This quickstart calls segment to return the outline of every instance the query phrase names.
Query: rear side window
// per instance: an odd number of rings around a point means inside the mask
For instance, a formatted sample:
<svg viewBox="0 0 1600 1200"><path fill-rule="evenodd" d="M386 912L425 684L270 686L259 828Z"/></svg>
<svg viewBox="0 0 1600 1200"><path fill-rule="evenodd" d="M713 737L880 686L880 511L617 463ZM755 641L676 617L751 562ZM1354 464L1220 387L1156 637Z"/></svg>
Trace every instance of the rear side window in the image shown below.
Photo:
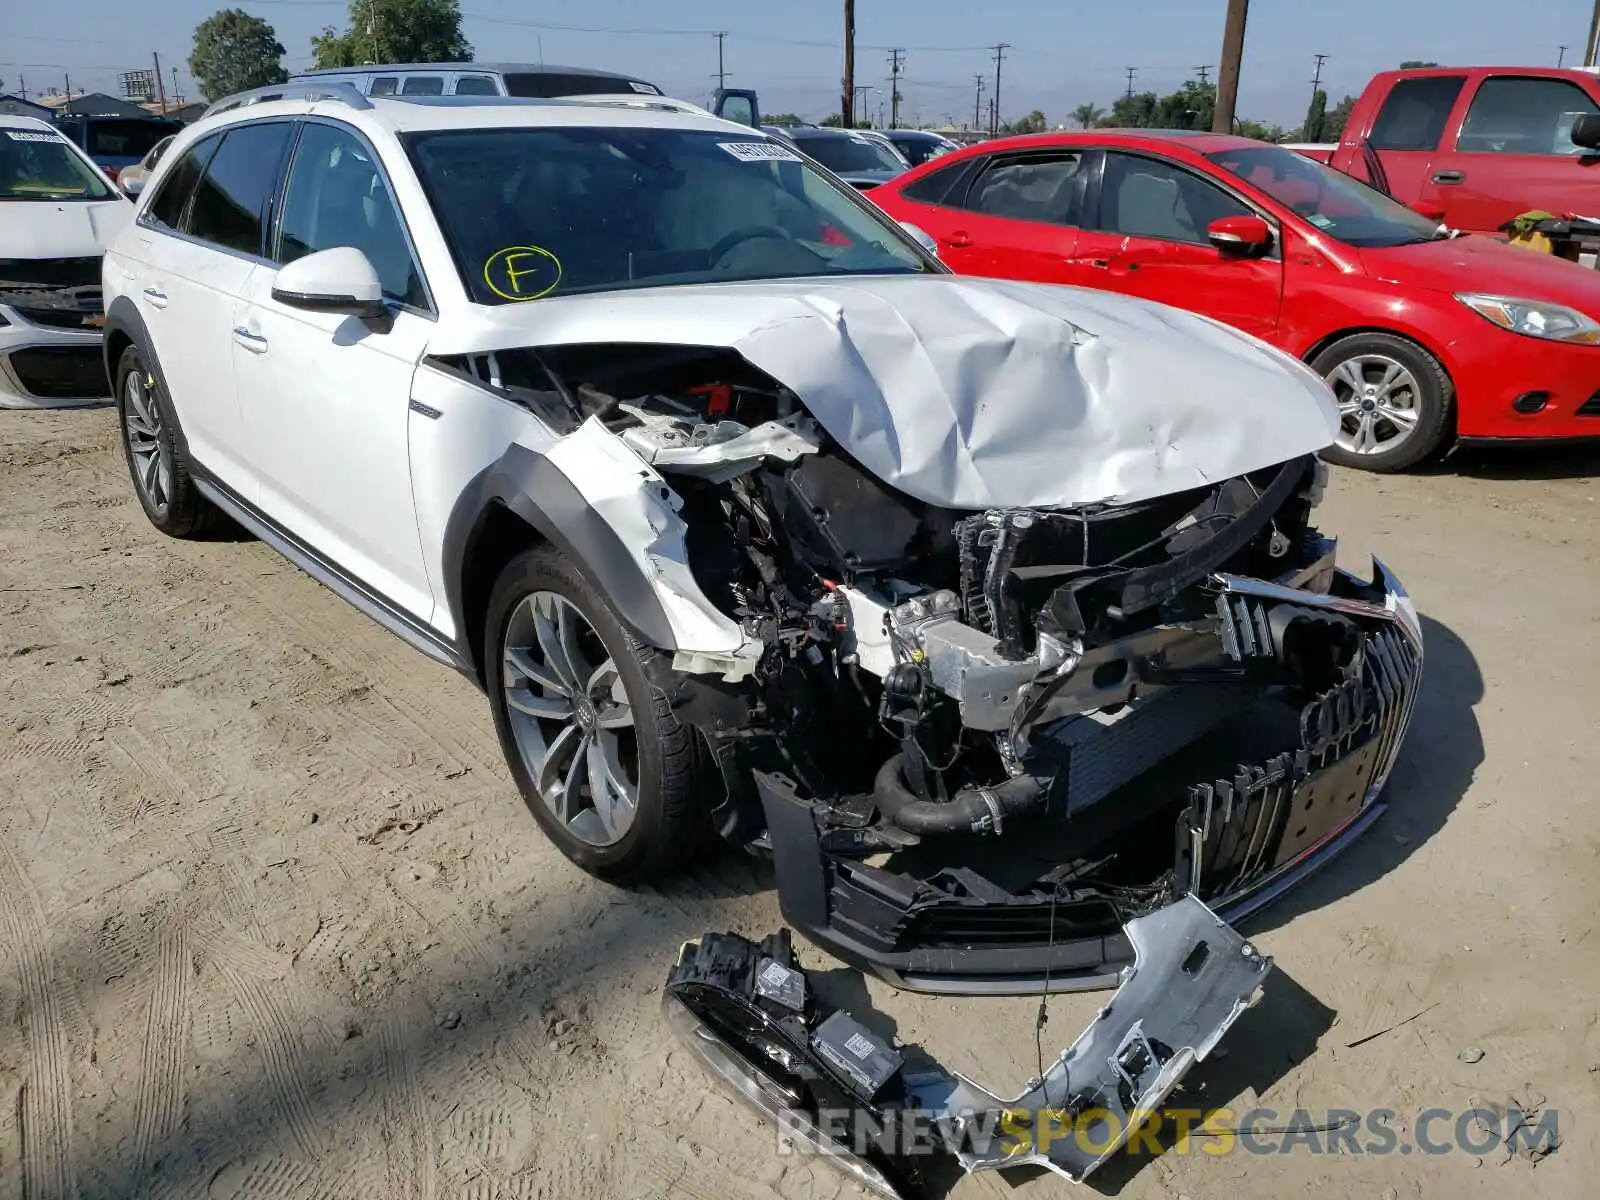
<svg viewBox="0 0 1600 1200"><path fill-rule="evenodd" d="M993 159L968 192L962 207L995 216L1065 225L1079 225L1079 170L1082 160L1081 152L1058 151L1024 156L1001 156Z"/></svg>
<svg viewBox="0 0 1600 1200"><path fill-rule="evenodd" d="M201 175L221 141L221 134L214 134L199 141L171 166L164 176L145 210L145 216L150 222L172 230L181 230L184 211Z"/></svg>
<svg viewBox="0 0 1600 1200"><path fill-rule="evenodd" d="M1373 148L1381 150L1431 151L1438 147L1452 109L1465 81L1465 76L1430 76L1399 80L1389 93L1374 125L1370 140Z"/></svg>
<svg viewBox="0 0 1600 1200"><path fill-rule="evenodd" d="M372 81L369 95L376 96L391 96L397 93L398 77L392 76L377 76Z"/></svg>
<svg viewBox="0 0 1600 1200"><path fill-rule="evenodd" d="M960 191L960 184L973 166L973 160L965 160L934 171L900 188L900 194L906 198L919 203L938 205L950 202L953 195Z"/></svg>
<svg viewBox="0 0 1600 1200"><path fill-rule="evenodd" d="M292 125L282 121L247 124L228 129L196 188L188 219L188 231L195 237L226 248L254 255L263 254L263 228L268 203L276 188L283 154L289 141Z"/></svg>
<svg viewBox="0 0 1600 1200"><path fill-rule="evenodd" d="M401 95L443 95L443 79L439 76L412 76L406 78L401 89Z"/></svg>
<svg viewBox="0 0 1600 1200"><path fill-rule="evenodd" d="M1597 112L1597 106L1583 89L1568 81L1550 78L1495 77L1484 80L1471 105L1457 143L1458 150L1487 153L1548 155L1569 155L1586 153L1571 141L1570 131L1577 116Z"/></svg>
<svg viewBox="0 0 1600 1200"><path fill-rule="evenodd" d="M551 98L569 96L637 93L648 95L661 95L660 90L652 84L617 77L570 74L553 71L533 73L512 73L505 76L507 94L518 97Z"/></svg>
<svg viewBox="0 0 1600 1200"><path fill-rule="evenodd" d="M455 95L497 95L498 91L493 80L486 76L462 76L455 82Z"/></svg>

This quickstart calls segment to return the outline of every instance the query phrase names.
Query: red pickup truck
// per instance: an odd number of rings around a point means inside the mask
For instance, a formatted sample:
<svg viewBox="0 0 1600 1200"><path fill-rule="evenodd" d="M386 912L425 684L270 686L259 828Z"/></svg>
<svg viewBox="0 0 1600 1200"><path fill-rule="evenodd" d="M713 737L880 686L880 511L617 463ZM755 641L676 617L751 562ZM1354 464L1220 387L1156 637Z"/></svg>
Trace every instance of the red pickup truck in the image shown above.
<svg viewBox="0 0 1600 1200"><path fill-rule="evenodd" d="M1600 74L1587 70L1516 67L1437 68L1394 70L1376 75L1358 99L1337 146L1294 146L1298 151L1379 188L1401 202L1455 229L1492 234L1513 217L1534 209L1600 218L1600 151L1573 142L1573 125L1579 116L1600 112Z"/></svg>

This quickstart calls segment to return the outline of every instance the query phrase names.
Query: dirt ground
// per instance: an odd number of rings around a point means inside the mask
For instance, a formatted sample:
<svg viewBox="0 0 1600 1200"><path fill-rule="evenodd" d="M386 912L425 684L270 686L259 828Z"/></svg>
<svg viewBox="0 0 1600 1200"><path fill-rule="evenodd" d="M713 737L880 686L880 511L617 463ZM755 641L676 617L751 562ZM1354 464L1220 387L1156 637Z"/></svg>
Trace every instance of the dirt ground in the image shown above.
<svg viewBox="0 0 1600 1200"><path fill-rule="evenodd" d="M581 875L541 838L503 770L486 704L463 680L428 662L252 540L174 543L147 526L126 482L109 411L0 414L0 1115L0 1196L504 1200L578 1196L825 1199L859 1192L819 1161L778 1154L774 1134L713 1088L662 1026L657 991L680 942L710 927L762 934L780 921L766 868L733 854L674 886L624 893ZM1348 857L1245 930L1278 963L1262 1002L1191 1077L1202 1102L1234 1109L1393 1109L1403 1145L1422 1110L1518 1097L1558 1111L1564 1146L1542 1162L1449 1154L1186 1153L1113 1161L1091 1186L1135 1199L1591 1195L1600 1160L1600 790L1600 451L1473 454L1427 476L1387 479L1338 473L1320 523L1339 534L1350 566L1376 551L1406 580L1428 621L1427 678L1409 744L1388 791L1395 808ZM881 1025L1003 1092L1034 1071L1034 1001L912 997L869 983ZM953 1197L1067 1195L1073 1185L1039 1174L960 1180ZM1096 999L1053 1000L1045 1054L1076 1037ZM824 986L860 998L861 980L834 969ZM828 971L829 959L803 946L806 966Z"/></svg>

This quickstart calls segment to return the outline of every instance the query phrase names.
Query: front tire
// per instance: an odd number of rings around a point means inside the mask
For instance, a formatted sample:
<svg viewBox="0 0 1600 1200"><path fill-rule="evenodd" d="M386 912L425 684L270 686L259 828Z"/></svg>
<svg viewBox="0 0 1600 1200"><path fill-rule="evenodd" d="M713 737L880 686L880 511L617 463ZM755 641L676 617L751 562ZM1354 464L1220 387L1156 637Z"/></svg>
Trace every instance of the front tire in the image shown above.
<svg viewBox="0 0 1600 1200"><path fill-rule="evenodd" d="M485 635L485 679L503 752L525 802L545 833L570 860L594 876L616 883L631 883L668 875L690 864L704 848L708 827L707 790L700 784L695 730L679 722L659 687L651 685L643 666L656 652L629 634L608 598L562 554L546 545L516 555L505 567L490 594Z"/></svg>
<svg viewBox="0 0 1600 1200"><path fill-rule="evenodd" d="M117 408L125 459L139 502L151 524L171 537L183 539L198 537L212 531L222 514L200 494L191 477L190 464L177 436L176 415L159 379L145 361L144 352L136 345L129 345L120 357L116 370Z"/></svg>
<svg viewBox="0 0 1600 1200"><path fill-rule="evenodd" d="M1329 462L1380 473L1399 472L1429 460L1448 448L1453 424L1455 397L1453 384L1437 358L1414 342L1391 333L1361 333L1342 338L1318 354L1310 364L1333 388L1340 415L1340 429L1336 442L1322 453Z"/></svg>

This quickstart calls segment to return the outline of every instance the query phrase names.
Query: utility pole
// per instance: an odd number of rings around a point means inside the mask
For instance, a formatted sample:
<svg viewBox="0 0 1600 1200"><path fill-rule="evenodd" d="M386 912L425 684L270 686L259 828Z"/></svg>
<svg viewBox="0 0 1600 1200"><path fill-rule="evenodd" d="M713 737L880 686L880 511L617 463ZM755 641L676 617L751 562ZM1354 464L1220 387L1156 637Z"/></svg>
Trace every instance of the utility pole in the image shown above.
<svg viewBox="0 0 1600 1200"><path fill-rule="evenodd" d="M1127 81L1126 97L1131 100L1134 94L1134 80L1138 69L1134 66L1126 67Z"/></svg>
<svg viewBox="0 0 1600 1200"><path fill-rule="evenodd" d="M1600 0L1596 0L1585 50L1584 66L1596 66L1597 51L1600 51Z"/></svg>
<svg viewBox="0 0 1600 1200"><path fill-rule="evenodd" d="M854 82L855 18L855 0L844 0L844 71L842 81L842 125L847 129L855 127L854 110L855 86Z"/></svg>
<svg viewBox="0 0 1600 1200"><path fill-rule="evenodd" d="M1558 69L1562 67L1564 62L1564 56L1567 49L1567 45L1563 44L1558 46Z"/></svg>
<svg viewBox="0 0 1600 1200"><path fill-rule="evenodd" d="M985 85L985 76L981 73L976 73L974 77L976 87L973 126L973 131L977 132L981 127L982 102Z"/></svg>
<svg viewBox="0 0 1600 1200"><path fill-rule="evenodd" d="M717 74L719 91L725 89L726 74L724 64L724 44L727 34L724 30L714 34L718 44L718 69Z"/></svg>
<svg viewBox="0 0 1600 1200"><path fill-rule="evenodd" d="M166 116L168 111L166 94L164 81L157 52L153 52L154 77L162 116Z"/></svg>
<svg viewBox="0 0 1600 1200"><path fill-rule="evenodd" d="M1212 68L1209 64L1195 67L1201 88L1207 87L1209 81L1209 75Z"/></svg>
<svg viewBox="0 0 1600 1200"><path fill-rule="evenodd" d="M184 98L179 86L178 77L178 68L174 67L170 68L172 80L172 88L174 100L180 104Z"/></svg>
<svg viewBox="0 0 1600 1200"><path fill-rule="evenodd" d="M1228 0L1226 19L1219 74L1218 96L1214 111L1213 132L1228 133L1232 131L1244 43L1248 5L1248 0ZM1596 13L1600 17L1600 0L1596 0Z"/></svg>
<svg viewBox="0 0 1600 1200"><path fill-rule="evenodd" d="M998 135L1000 116L1001 70L1005 51L1010 48L1010 44L1001 42L992 47L995 53L995 74L993 94L991 100L992 109L991 134Z"/></svg>
<svg viewBox="0 0 1600 1200"><path fill-rule="evenodd" d="M899 128L899 120L901 94L898 81L901 73L901 62L902 56L905 52L903 48L895 48L890 51L891 57L890 129Z"/></svg>
<svg viewBox="0 0 1600 1200"><path fill-rule="evenodd" d="M1329 56L1325 54L1318 53L1314 55L1316 62L1313 82L1313 102L1315 97L1315 93L1320 90L1320 75L1323 64Z"/></svg>
<svg viewBox="0 0 1600 1200"><path fill-rule="evenodd" d="M70 75L64 73L64 79L66 90L66 98L68 103L70 104L72 97L72 90L70 84Z"/></svg>

